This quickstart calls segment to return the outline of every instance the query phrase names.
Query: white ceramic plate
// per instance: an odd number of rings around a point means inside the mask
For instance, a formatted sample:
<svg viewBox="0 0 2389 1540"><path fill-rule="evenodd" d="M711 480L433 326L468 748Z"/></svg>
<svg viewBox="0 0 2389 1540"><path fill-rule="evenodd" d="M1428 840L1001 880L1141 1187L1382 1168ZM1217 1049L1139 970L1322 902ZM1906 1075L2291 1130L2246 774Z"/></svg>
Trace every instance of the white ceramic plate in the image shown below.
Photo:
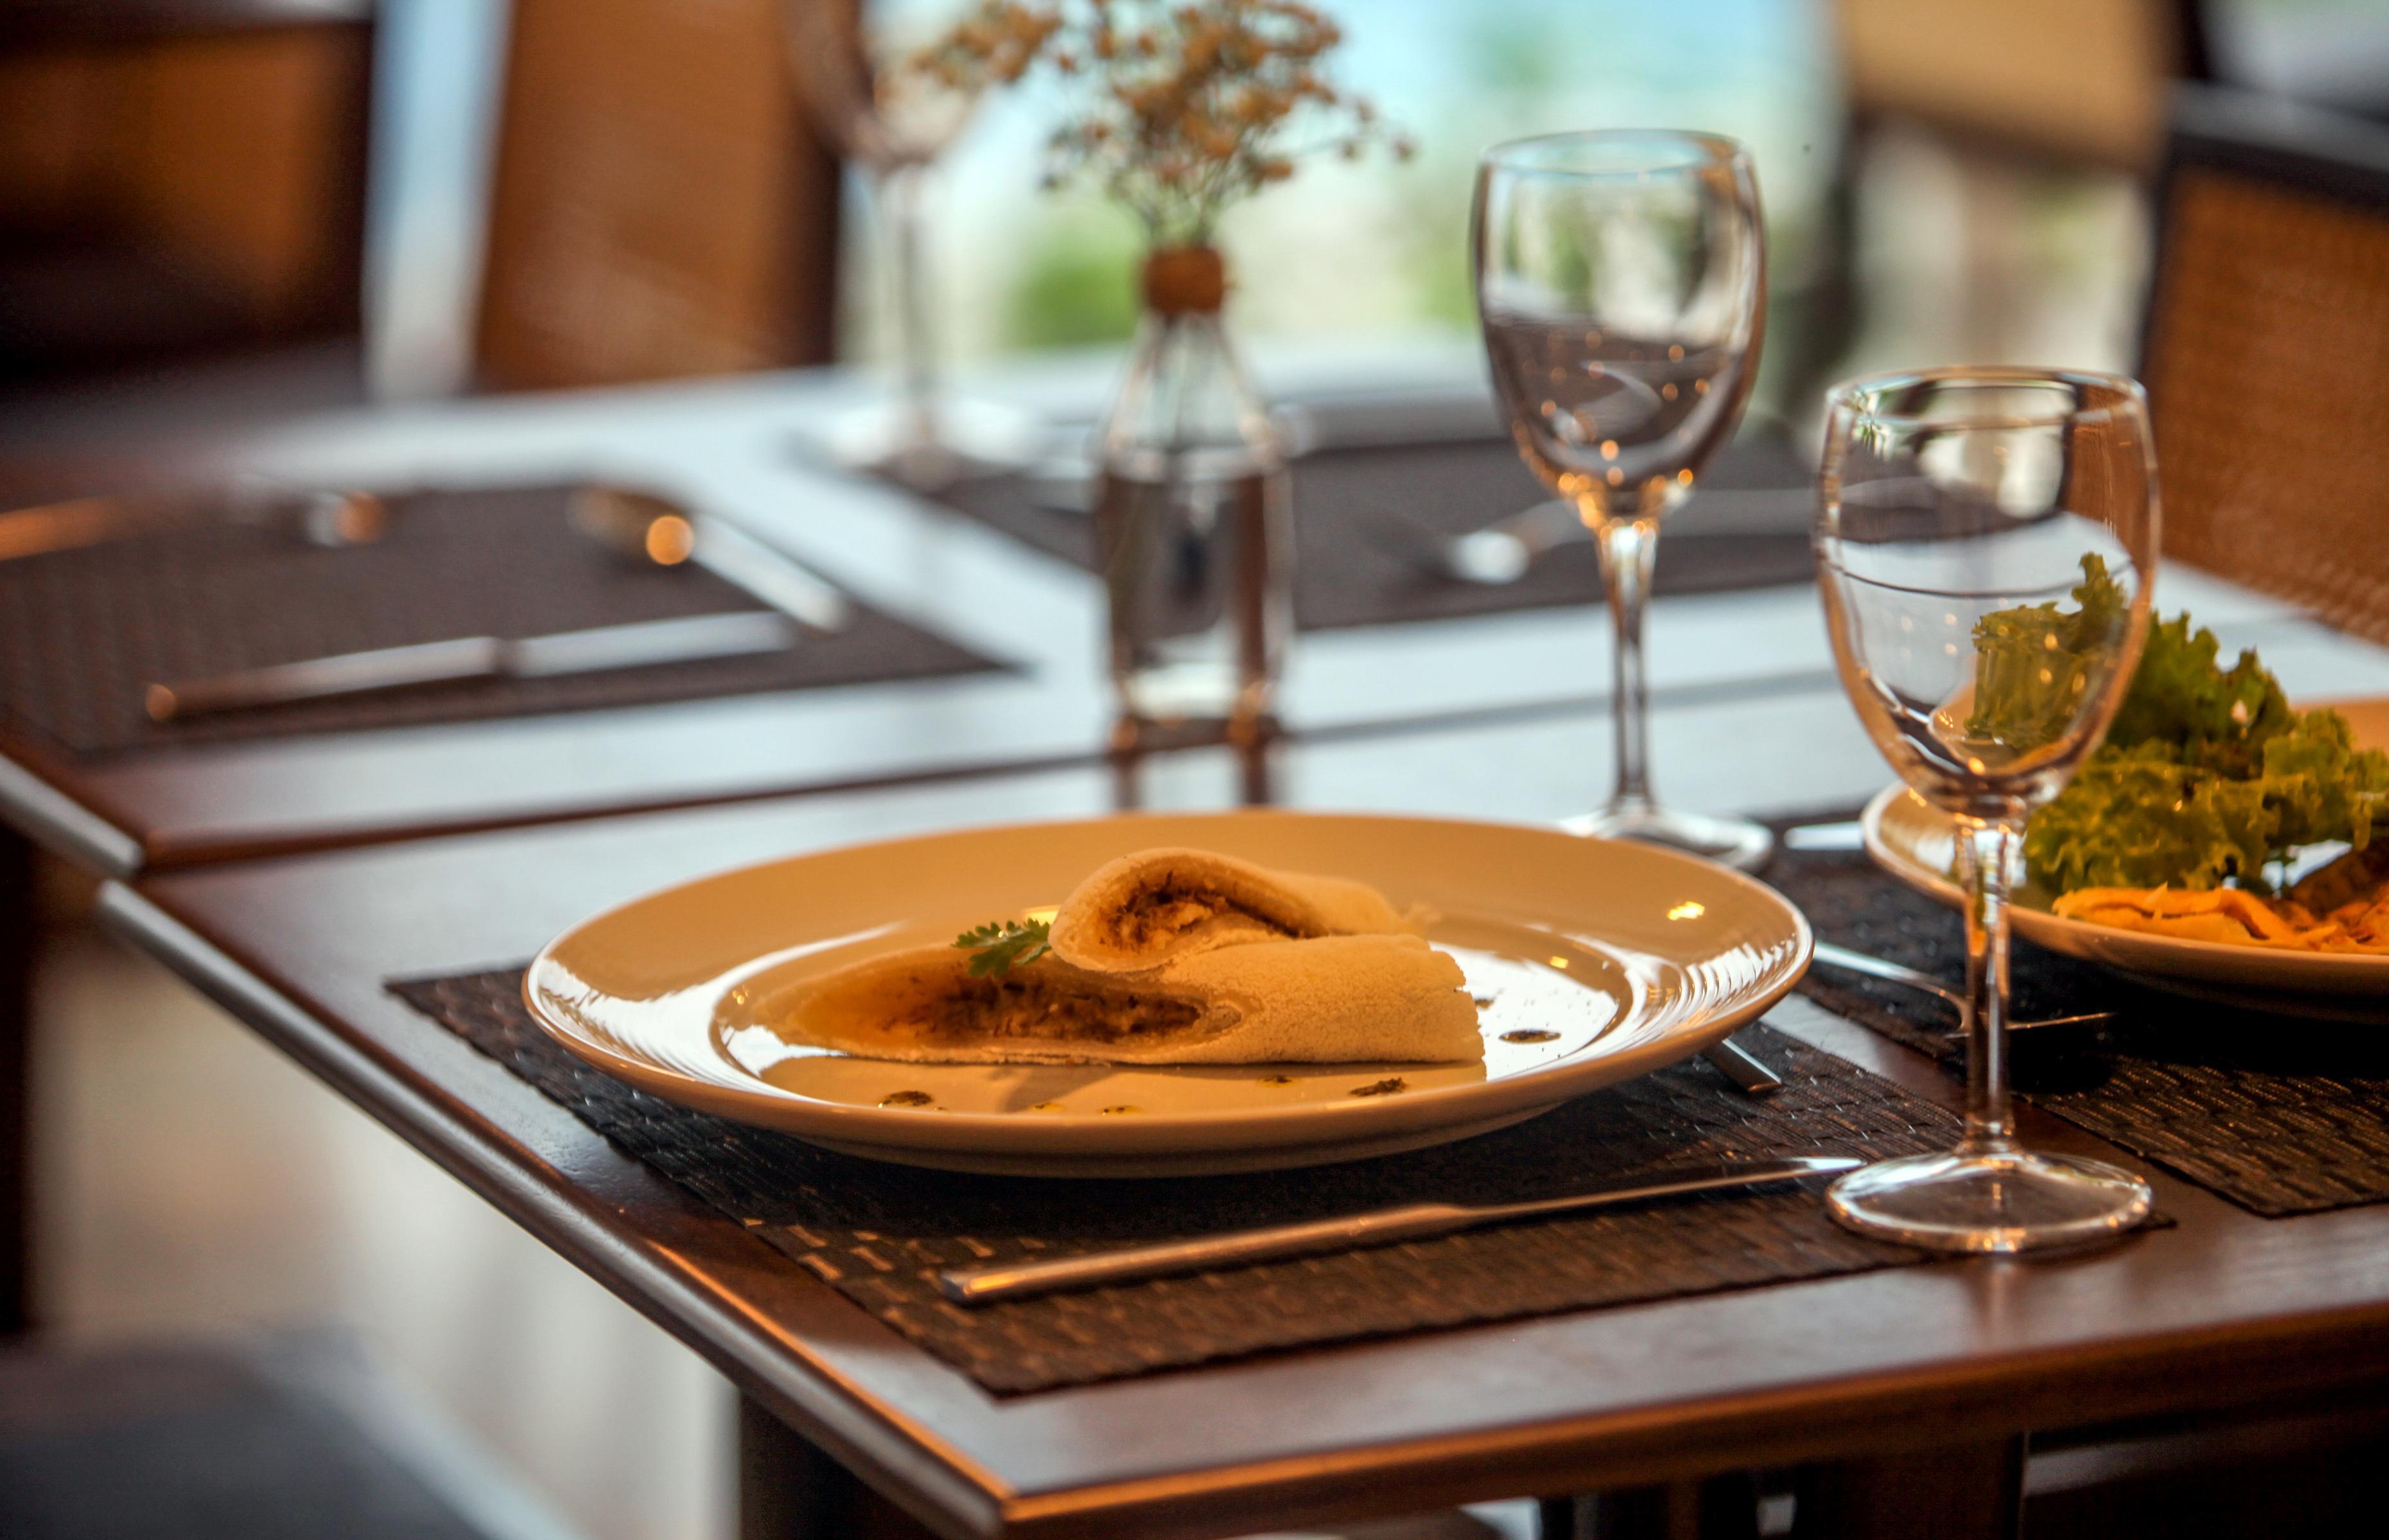
<svg viewBox="0 0 2389 1540"><path fill-rule="evenodd" d="M2011 923L2015 933L2055 951L2101 962L2155 987L2252 1008L2342 1020L2389 1021L2389 958L2293 951L2175 938L2061 918L2049 911L2050 895L2029 882L2015 890ZM1963 903L1962 893L1950 875L1956 853L1952 821L1905 788L1897 784L1875 795L1861 817L1864 844L1872 859L1897 879L1956 909Z"/></svg>
<svg viewBox="0 0 2389 1540"><path fill-rule="evenodd" d="M666 1099L861 1155L916 1165L1039 1176L1169 1175L1298 1166L1420 1147L1488 1131L1693 1054L1781 999L1808 964L1811 935L1799 912L1769 887L1720 867L1660 850L1530 827L1416 819L1263 812L1134 817L952 833L798 857L720 874L645 897L581 923L550 944L530 968L525 996L543 1026L582 1059ZM779 1003L797 981L874 953L952 938L969 925L1054 904L1097 865L1156 845L1204 847L1274 866L1349 875L1439 913L1429 938L1459 958L1483 999L1484 1063L1136 1067L903 1064L789 1047L771 1027Z"/></svg>

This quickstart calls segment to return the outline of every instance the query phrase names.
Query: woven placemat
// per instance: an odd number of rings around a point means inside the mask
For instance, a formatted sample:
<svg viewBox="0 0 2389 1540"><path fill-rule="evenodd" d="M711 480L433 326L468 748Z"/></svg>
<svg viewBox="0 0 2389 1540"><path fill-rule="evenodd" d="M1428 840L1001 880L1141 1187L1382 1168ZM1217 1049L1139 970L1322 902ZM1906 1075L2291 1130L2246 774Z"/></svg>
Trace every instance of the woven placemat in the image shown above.
<svg viewBox="0 0 2389 1540"><path fill-rule="evenodd" d="M1291 1173L1148 1181L981 1177L876 1164L679 1108L581 1064L534 1026L521 1000L521 973L512 970L392 984L391 990L566 1106L606 1137L737 1219L879 1318L999 1394L1040 1391L1277 1349L1855 1272L1926 1259L1838 1229L1812 1192L1776 1190L1472 1232L1440 1240L964 1310L937 1294L930 1276L941 1266L1046 1255L1423 1201L1494 1202L1559 1194L1668 1163L1810 1152L1880 1156L1947 1146L1958 1128L1951 1114L1842 1061L1760 1026L1740 1038L1784 1074L1788 1088L1769 1098L1748 1098L1699 1060L1585 1097L1510 1129L1436 1149Z"/></svg>
<svg viewBox="0 0 2389 1540"><path fill-rule="evenodd" d="M1601 601L1603 592L1594 549L1581 542L1552 550L1514 584L1487 587L1442 577L1432 565L1438 540L1473 530L1550 498L1507 439L1476 438L1314 450L1293 464L1293 506L1297 530L1296 605L1298 627L1314 630L1464 617ZM1701 485L1709 490L1781 492L1780 505L1757 520L1738 512L1734 532L1714 532L1722 518L1696 494L1668 521L1659 547L1655 591L1664 595L1813 583L1808 471L1778 439L1753 438L1738 441L1720 455ZM1016 477L965 481L938 501L1092 571L1096 560L1092 521L1085 513L1058 510L1037 500L1034 484Z"/></svg>
<svg viewBox="0 0 2389 1540"><path fill-rule="evenodd" d="M2204 1002L2139 987L2101 968L2016 939L2012 947L2011 987L2016 1019L2113 1010L2116 1023L2096 1030L2060 1029L2013 1037L2016 1087L2025 1099L2130 1152L2159 1164L2259 1215L2276 1217L2389 1201L2389 1037L2376 1028L2271 1014ZM1883 873L1860 852L1782 852L1762 875L1807 913L1820 937L1962 985L1963 944L1960 916ZM1962 1075L1954 1011L1910 989L1819 966L1799 987L1836 1014L1938 1058Z"/></svg>
<svg viewBox="0 0 2389 1540"><path fill-rule="evenodd" d="M368 546L313 548L289 534L235 524L203 524L133 539L0 562L0 707L13 727L80 754L550 713L974 671L999 666L942 638L859 605L838 632L806 631L798 646L781 653L536 680L474 682L156 724L143 711L147 684L357 651L475 635L521 637L762 607L752 595L705 569L636 565L571 528L567 487L431 491L392 500L388 535Z"/></svg>

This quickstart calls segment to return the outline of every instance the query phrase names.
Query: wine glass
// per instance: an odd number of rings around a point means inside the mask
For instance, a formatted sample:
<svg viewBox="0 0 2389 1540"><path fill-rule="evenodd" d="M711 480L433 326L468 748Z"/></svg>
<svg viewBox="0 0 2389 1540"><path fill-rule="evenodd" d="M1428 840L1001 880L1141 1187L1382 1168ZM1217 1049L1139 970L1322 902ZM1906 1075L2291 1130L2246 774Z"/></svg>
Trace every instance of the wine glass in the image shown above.
<svg viewBox="0 0 2389 1540"><path fill-rule="evenodd" d="M1828 1195L1834 1216L1858 1230L1942 1251L2006 1252L2083 1243L2134 1226L2149 1212L2150 1188L2134 1176L2102 1163L2023 1150L2012 1126L2006 1037L2010 882L2026 814L2057 794L2101 741L2129 681L2146 633L2158 547L2159 503L2145 396L2134 381L2101 374L1980 366L1867 377L1837 388L1830 399L1815 544L1832 641L1844 686L1874 743L1913 792L1953 819L1966 906L1968 1083L1963 1139L1953 1152L1884 1161L1841 1178Z"/></svg>
<svg viewBox="0 0 2389 1540"><path fill-rule="evenodd" d="M881 6L892 14L868 24L855 0L784 0L784 32L802 101L824 137L863 174L881 231L899 383L895 398L849 414L827 427L828 449L837 461L932 492L971 475L1028 464L1041 446L1035 424L1025 416L983 401L954 400L942 389L929 270L935 163L965 126L977 105L975 90L947 86L926 71L898 67L903 36L925 32L920 6Z"/></svg>
<svg viewBox="0 0 2389 1540"><path fill-rule="evenodd" d="M1654 801L1649 777L1642 630L1661 519L1686 498L1711 455L1731 437L1752 388L1764 318L1764 245L1756 177L1745 148L1727 138L1704 134L1632 130L1570 134L1506 143L1485 153L1476 179L1471 241L1477 299L1492 375L1522 457L1575 511L1594 537L1616 635L1613 700L1618 768L1609 803L1570 828L1672 846L1747 869L1769 853L1772 836L1757 823L1667 810Z"/></svg>

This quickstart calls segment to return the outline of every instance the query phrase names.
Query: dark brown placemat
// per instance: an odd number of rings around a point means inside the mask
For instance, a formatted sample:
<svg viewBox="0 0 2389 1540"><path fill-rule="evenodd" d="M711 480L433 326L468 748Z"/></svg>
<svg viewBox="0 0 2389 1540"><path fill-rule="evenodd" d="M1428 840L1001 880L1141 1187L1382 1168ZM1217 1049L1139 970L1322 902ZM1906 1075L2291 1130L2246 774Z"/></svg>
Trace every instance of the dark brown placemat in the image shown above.
<svg viewBox="0 0 2389 1540"><path fill-rule="evenodd" d="M1514 585L1489 586L1458 582L1435 572L1431 561L1437 539L1465 533L1550 498L1508 439L1479 438L1317 449L1294 462L1293 503L1297 530L1296 605L1298 627L1314 630L1463 617L1601 601L1602 588L1593 548L1582 542L1552 550ZM1752 436L1729 447L1702 483L1705 490L1781 492L1780 503L1756 521L1738 510L1739 532L1713 532L1723 518L1697 494L1668 522L1659 546L1656 592L1680 594L1813 582L1814 567L1808 534L1810 475L1779 439ZM1037 502L1028 480L997 477L965 483L939 497L941 503L1092 571L1096 564L1092 524L1084 513L1059 511Z"/></svg>
<svg viewBox="0 0 2389 1540"><path fill-rule="evenodd" d="M705 569L635 565L569 527L567 487L431 491L392 499L389 533L373 544L324 550L282 532L235 524L209 524L0 563L0 709L15 726L80 754L541 714L975 671L1000 666L945 639L858 604L837 633L810 630L788 652L545 679L459 684L156 724L143 711L146 686L253 667L471 635L521 637L763 607L743 590Z"/></svg>
<svg viewBox="0 0 2389 1540"><path fill-rule="evenodd" d="M2013 1038L2016 1087L2027 1100L2262 1216L2276 1217L2389 1201L2389 1037L2376 1027L2277 1015L2207 1003L2140 987L2101 968L2016 939L2012 953L2012 992L2017 1019L2114 1010L2117 1022L2099 1030L2059 1029ZM1959 915L1881 872L1862 852L1781 852L1762 875L1808 914L1820 937L1933 974L1958 987L1963 979L1962 931ZM1912 990L1819 965L1799 987L1831 1011L1962 1070L1962 1047L1954 1035L1955 1012Z"/></svg>
<svg viewBox="0 0 2389 1540"><path fill-rule="evenodd" d="M868 1162L676 1107L581 1064L535 1026L522 1002L519 970L391 984L394 992L566 1106L603 1135L746 1225L876 1317L1000 1394L1050 1389L1277 1349L1837 1275L1926 1259L1838 1229L1811 1191L1721 1196L968 1310L943 1301L930 1280L935 1269L1428 1201L1494 1202L1562 1193L1664 1164L1795 1152L1888 1155L1947 1146L1958 1129L1951 1114L1840 1060L1760 1026L1740 1038L1785 1074L1788 1088L1769 1098L1748 1098L1698 1059L1594 1094L1509 1129L1426 1151L1287 1173L1156 1181L977 1177Z"/></svg>

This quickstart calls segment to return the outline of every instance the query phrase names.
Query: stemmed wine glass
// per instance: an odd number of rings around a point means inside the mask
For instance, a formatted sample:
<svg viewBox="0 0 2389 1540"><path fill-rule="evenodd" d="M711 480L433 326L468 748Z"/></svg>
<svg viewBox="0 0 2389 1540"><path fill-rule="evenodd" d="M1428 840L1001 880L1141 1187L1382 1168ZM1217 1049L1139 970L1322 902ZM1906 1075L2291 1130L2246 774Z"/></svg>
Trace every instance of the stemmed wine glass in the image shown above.
<svg viewBox="0 0 2389 1540"><path fill-rule="evenodd" d="M802 100L819 129L842 156L863 173L881 230L899 377L897 396L833 424L827 435L831 452L840 462L926 490L938 490L971 474L1027 464L1040 448L1034 423L991 403L954 400L942 389L929 265L936 162L964 128L977 105L975 91L945 85L926 71L889 67L896 54L890 28L905 19L901 10L877 26L865 23L863 0L783 0L785 35Z"/></svg>
<svg viewBox="0 0 2389 1540"><path fill-rule="evenodd" d="M1669 846L1748 869L1764 859L1773 841L1758 824L1665 809L1653 799L1648 769L1643 623L1661 519L1685 499L1709 458L1731 437L1750 393L1763 332L1765 259L1757 179L1745 149L1733 140L1704 134L1632 130L1577 133L1506 143L1485 153L1476 179L1471 241L1478 306L1493 377L1523 459L1550 487L1571 503L1595 539L1616 636L1613 698L1618 771L1608 804L1570 828Z"/></svg>
<svg viewBox="0 0 2389 1540"><path fill-rule="evenodd" d="M1980 366L1881 375L1840 386L1830 399L1814 546L1840 678L1869 733L1911 791L1952 819L1966 906L1968 1080L1964 1137L1953 1152L1885 1161L1841 1178L1828 1196L1836 1218L1862 1231L1942 1251L2006 1252L2083 1243L2136 1225L2149 1211L2150 1188L2131 1174L2097 1162L2030 1152L2018 1145L2012 1124L2006 1041L2010 883L2025 817L2058 793L2101 741L2127 685L2146 633L2158 547L2159 503L2145 396L2132 380L2089 373Z"/></svg>

